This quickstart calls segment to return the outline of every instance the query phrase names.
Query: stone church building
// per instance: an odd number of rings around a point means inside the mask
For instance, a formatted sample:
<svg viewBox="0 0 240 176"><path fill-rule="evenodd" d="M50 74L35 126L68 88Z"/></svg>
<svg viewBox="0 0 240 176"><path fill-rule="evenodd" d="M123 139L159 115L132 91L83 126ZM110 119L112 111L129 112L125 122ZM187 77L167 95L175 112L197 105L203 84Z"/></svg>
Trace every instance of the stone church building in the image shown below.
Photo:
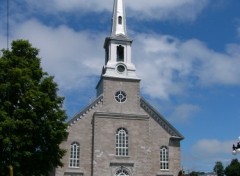
<svg viewBox="0 0 240 176"><path fill-rule="evenodd" d="M54 172L54 176L177 176L181 169L180 158L180 141L184 138L163 116L140 95L140 78L137 77L135 67L131 57L131 50L132 40L127 36L126 27L126 18L125 13L124 0L115 0L114 3L112 25L111 35L105 39L104 47L105 51L105 61L99 82L96 87L97 96L94 101L69 121L68 137L60 146L67 151L62 161L65 165L61 168L56 168Z"/></svg>

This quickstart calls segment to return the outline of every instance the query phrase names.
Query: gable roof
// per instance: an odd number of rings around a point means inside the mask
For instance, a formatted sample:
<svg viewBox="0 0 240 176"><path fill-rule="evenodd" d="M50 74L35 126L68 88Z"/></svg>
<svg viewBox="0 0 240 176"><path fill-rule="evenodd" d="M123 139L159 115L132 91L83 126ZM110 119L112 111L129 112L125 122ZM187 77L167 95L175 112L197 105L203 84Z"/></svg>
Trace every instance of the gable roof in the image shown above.
<svg viewBox="0 0 240 176"><path fill-rule="evenodd" d="M184 139L184 136L175 128L159 113L156 109L152 106L142 97L141 96L140 103L141 106L155 121L163 128L172 136L171 138L177 139L181 140Z"/></svg>
<svg viewBox="0 0 240 176"><path fill-rule="evenodd" d="M164 129L171 135L171 138L180 140L184 139L184 136L175 128L164 118L161 114L142 97L141 96L140 103L141 107L148 113L150 117L151 117ZM70 124L68 125L71 126L81 119L88 113L100 104L103 100L103 95L101 95L98 97L90 104L78 113L71 119L66 123Z"/></svg>
<svg viewBox="0 0 240 176"><path fill-rule="evenodd" d="M98 96L92 103L91 103L86 107L83 109L67 122L70 126L74 124L82 118L88 113L100 104L103 100L103 95Z"/></svg>

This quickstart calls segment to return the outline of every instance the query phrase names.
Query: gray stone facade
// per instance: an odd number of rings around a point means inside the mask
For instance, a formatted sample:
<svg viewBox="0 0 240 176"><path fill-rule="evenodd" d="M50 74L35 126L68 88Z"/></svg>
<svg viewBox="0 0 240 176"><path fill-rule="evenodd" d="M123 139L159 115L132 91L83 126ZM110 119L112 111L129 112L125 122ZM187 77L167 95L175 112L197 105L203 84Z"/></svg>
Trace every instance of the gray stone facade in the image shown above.
<svg viewBox="0 0 240 176"><path fill-rule="evenodd" d="M180 141L184 138L174 127L143 98L140 95L140 80L137 76L135 67L131 59L131 48L132 40L129 39L126 33L125 13L123 0L115 0L114 4L113 23L111 37L107 37L105 41L104 47L106 55L105 62L100 80L96 87L97 96L96 100L89 105L69 121L68 136L66 140L60 146L67 151L62 161L65 165L61 168L56 168L53 175L56 176L177 176L181 169L180 158Z"/></svg>
<svg viewBox="0 0 240 176"><path fill-rule="evenodd" d="M63 159L64 167L56 169L55 174L57 176L103 176L101 175L115 176L116 172L119 168L123 168L127 170L130 175L144 176L171 175L176 176L180 170L180 140L183 139L182 135L173 127L151 106L143 99L139 96L139 80L121 79L102 77L99 84L102 87L96 87L102 90L101 94L92 104L82 111L69 121L68 138L61 145L67 152ZM128 156L116 156L116 130L122 127L128 130L129 146L129 152ZM71 143L75 141L80 144L80 164L78 168L73 168L69 167L70 149ZM165 170L161 170L160 165L160 150L161 146L167 146L169 154L169 169ZM119 90L123 90L127 95L127 100L123 103L116 102L114 94Z"/></svg>

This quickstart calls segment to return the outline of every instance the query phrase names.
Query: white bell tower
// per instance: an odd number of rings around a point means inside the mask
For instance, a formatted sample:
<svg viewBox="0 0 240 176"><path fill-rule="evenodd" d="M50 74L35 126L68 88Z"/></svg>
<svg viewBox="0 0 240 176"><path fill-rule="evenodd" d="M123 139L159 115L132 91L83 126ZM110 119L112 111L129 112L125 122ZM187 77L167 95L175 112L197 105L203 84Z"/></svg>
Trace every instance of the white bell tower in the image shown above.
<svg viewBox="0 0 240 176"><path fill-rule="evenodd" d="M129 78L130 79L138 79L136 75L136 69L133 63L132 64L131 51L132 40L129 39L127 35L126 26L126 20L125 11L124 0L115 0L114 3L113 9L112 26L111 35L105 39L104 47L105 49L105 64L103 70L102 76L107 77Z"/></svg>

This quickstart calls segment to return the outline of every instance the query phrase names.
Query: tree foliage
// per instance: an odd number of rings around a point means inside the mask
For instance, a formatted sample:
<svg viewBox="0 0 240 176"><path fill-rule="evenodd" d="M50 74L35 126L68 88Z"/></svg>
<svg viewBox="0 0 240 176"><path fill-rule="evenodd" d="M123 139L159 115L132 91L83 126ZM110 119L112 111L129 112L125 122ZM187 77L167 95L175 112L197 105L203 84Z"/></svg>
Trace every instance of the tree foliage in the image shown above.
<svg viewBox="0 0 240 176"><path fill-rule="evenodd" d="M193 171L189 173L189 176L198 176L199 172Z"/></svg>
<svg viewBox="0 0 240 176"><path fill-rule="evenodd" d="M40 59L38 56L38 50L31 45L28 41L22 40L12 41L11 50L2 50L2 55L0 58L0 173L3 175L7 175L7 166L11 164L14 167L14 176L36 176L45 175L55 167L63 165L60 160L64 154L66 152L60 148L59 145L66 137L66 126L65 122L66 118L66 112L62 109L63 99L57 95L58 88L52 77L42 70L40 63Z"/></svg>
<svg viewBox="0 0 240 176"><path fill-rule="evenodd" d="M230 164L231 165L228 165L225 169L225 175L228 176L240 176L240 164L238 160L239 159L233 159Z"/></svg>
<svg viewBox="0 0 240 176"><path fill-rule="evenodd" d="M218 175L216 176L224 176L224 168L222 162L218 161L215 163L214 170L213 168L214 172Z"/></svg>
<svg viewBox="0 0 240 176"><path fill-rule="evenodd" d="M193 176L204 175L206 173L202 172L196 171L192 171L188 173L183 173L184 176Z"/></svg>

